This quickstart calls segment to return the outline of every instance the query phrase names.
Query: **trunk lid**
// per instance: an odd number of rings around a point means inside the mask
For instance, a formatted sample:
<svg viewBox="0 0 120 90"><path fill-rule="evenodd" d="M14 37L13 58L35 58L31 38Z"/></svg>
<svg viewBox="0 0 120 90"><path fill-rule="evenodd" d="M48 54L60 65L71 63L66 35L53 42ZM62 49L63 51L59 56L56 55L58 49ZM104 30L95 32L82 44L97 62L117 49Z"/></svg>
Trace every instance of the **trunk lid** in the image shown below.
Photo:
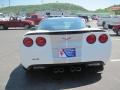
<svg viewBox="0 0 120 90"><path fill-rule="evenodd" d="M80 57L80 53L82 45L82 34L78 33L80 34L63 34L65 35L61 34L57 35L52 35L50 36L51 40L53 57L56 58L65 58L76 57Z"/></svg>

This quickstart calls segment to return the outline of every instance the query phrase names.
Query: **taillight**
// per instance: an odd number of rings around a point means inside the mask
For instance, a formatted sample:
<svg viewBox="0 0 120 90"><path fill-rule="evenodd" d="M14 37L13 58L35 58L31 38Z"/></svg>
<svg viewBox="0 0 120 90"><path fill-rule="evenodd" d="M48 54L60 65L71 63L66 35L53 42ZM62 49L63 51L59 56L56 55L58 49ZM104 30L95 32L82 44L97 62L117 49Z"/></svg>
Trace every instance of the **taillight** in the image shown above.
<svg viewBox="0 0 120 90"><path fill-rule="evenodd" d="M46 39L43 37L37 37L36 40L36 44L39 46L44 46L46 43Z"/></svg>
<svg viewBox="0 0 120 90"><path fill-rule="evenodd" d="M99 36L99 41L100 43L104 43L108 41L108 36L105 34L103 34Z"/></svg>
<svg viewBox="0 0 120 90"><path fill-rule="evenodd" d="M29 47L33 45L33 40L31 38L27 37L25 39L24 37L23 44L27 47Z"/></svg>
<svg viewBox="0 0 120 90"><path fill-rule="evenodd" d="M91 44L95 43L96 39L96 36L94 34L90 34L92 35L89 35L86 39L89 44Z"/></svg>

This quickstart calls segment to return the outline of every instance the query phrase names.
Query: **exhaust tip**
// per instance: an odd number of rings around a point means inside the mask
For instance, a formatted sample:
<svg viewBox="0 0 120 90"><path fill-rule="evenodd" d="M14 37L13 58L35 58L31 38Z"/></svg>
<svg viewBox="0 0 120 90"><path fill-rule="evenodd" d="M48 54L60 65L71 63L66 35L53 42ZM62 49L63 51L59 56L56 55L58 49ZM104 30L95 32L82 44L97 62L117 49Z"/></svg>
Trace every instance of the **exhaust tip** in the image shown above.
<svg viewBox="0 0 120 90"><path fill-rule="evenodd" d="M64 72L64 68L59 68L59 72L62 73Z"/></svg>
<svg viewBox="0 0 120 90"><path fill-rule="evenodd" d="M53 71L53 73L57 74L59 72L58 68L54 68Z"/></svg>
<svg viewBox="0 0 120 90"><path fill-rule="evenodd" d="M76 71L80 72L81 71L81 67L76 67Z"/></svg>
<svg viewBox="0 0 120 90"><path fill-rule="evenodd" d="M71 72L75 72L75 67L71 67L70 70Z"/></svg>
<svg viewBox="0 0 120 90"><path fill-rule="evenodd" d="M63 73L64 72L64 68L54 68L53 71L53 73L57 74L58 73Z"/></svg>

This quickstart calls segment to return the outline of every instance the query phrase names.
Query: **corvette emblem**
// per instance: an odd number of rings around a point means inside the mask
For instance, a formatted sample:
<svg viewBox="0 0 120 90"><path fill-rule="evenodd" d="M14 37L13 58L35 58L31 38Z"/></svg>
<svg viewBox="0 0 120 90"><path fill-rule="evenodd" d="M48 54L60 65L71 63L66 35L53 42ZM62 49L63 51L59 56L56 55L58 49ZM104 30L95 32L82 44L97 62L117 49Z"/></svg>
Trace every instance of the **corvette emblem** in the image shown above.
<svg viewBox="0 0 120 90"><path fill-rule="evenodd" d="M70 40L72 38L70 37L63 37L62 39L66 40Z"/></svg>

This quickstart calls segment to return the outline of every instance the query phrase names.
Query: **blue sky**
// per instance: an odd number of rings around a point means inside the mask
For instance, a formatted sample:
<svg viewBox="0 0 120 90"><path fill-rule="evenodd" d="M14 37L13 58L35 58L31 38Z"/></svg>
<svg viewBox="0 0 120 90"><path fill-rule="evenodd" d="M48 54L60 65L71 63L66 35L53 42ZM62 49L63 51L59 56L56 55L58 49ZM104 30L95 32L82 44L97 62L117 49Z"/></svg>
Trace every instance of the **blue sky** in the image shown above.
<svg viewBox="0 0 120 90"><path fill-rule="evenodd" d="M102 9L110 6L116 4L120 4L120 0L10 0L11 4L11 6L22 5L32 5L44 3L52 3L57 1L61 3L69 3L76 4L82 6L87 9L90 10L95 10L101 8ZM4 7L9 5L9 0L0 0L0 7Z"/></svg>

